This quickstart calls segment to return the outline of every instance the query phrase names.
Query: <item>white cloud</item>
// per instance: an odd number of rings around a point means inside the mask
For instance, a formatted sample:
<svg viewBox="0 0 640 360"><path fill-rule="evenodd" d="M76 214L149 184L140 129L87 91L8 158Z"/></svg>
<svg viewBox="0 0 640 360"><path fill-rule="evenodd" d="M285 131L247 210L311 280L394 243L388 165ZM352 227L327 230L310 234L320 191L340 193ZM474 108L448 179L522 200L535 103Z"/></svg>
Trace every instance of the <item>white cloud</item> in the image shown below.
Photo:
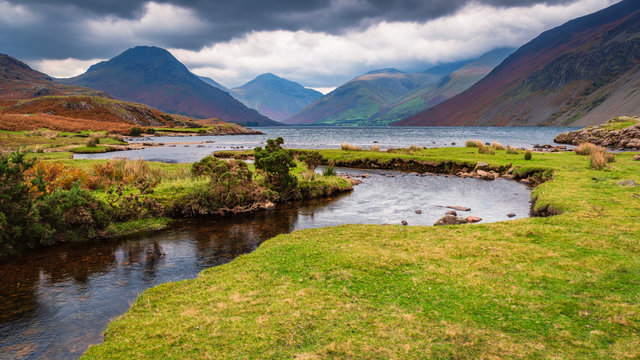
<svg viewBox="0 0 640 360"><path fill-rule="evenodd" d="M30 62L30 65L35 69L53 77L62 78L77 76L85 72L92 65L105 59L99 59L81 60L68 58L61 60L52 60L48 59Z"/></svg>
<svg viewBox="0 0 640 360"><path fill-rule="evenodd" d="M162 4L154 2L149 2L144 5L143 15L138 19L123 19L115 17L107 17L86 20L82 26L85 30L85 36L97 42L104 41L111 41L118 38L122 39L129 43L145 44L154 40L177 35L184 36L204 31L208 26L205 22L198 17L193 10L169 4Z"/></svg>
<svg viewBox="0 0 640 360"><path fill-rule="evenodd" d="M506 46L518 47L536 36L543 31L577 17L591 13L617 2L616 0L582 0L566 5L553 5L540 4L526 7L496 8L476 3L469 4L454 14L423 23L407 22L380 22L361 31L353 31L340 35L303 31L257 31L229 41L214 44L197 51L174 49L169 50L198 75L207 76L228 85L237 86L264 72L271 72L312 87L325 87L334 86L367 70L385 67L410 68L421 65L425 68L430 64L460 60L479 55L493 48Z"/></svg>
<svg viewBox="0 0 640 360"><path fill-rule="evenodd" d="M27 8L21 5L13 5L8 2L4 1L0 1L0 24L6 24L10 26L23 25L29 24L37 21L39 17L35 14L31 13Z"/></svg>

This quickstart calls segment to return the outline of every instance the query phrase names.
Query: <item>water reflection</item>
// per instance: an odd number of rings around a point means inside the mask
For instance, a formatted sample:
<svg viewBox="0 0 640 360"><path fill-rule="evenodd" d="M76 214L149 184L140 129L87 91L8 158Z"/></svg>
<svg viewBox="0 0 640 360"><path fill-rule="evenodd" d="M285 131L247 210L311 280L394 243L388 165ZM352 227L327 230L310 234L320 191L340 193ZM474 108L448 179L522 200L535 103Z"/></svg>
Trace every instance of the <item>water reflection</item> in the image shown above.
<svg viewBox="0 0 640 360"><path fill-rule="evenodd" d="M445 212L444 205L463 205L473 208L469 214L483 217L485 222L508 220L506 214L514 212L520 217L528 216L529 192L523 185L514 182L498 180L492 182L438 176L424 177L413 174L348 170L354 177L366 172L371 176L351 193L301 204L284 206L272 211L229 217L203 218L180 222L167 231L140 235L123 240L96 244L65 244L43 251L30 253L15 261L0 265L0 359L71 359L79 357L88 346L102 341L101 333L108 322L126 311L137 296L145 289L163 283L195 277L202 269L227 263L239 255L253 251L264 241L277 235L298 229L329 226L347 223L398 224L404 218L412 225L430 225ZM415 209L421 209L423 214L416 214Z"/></svg>

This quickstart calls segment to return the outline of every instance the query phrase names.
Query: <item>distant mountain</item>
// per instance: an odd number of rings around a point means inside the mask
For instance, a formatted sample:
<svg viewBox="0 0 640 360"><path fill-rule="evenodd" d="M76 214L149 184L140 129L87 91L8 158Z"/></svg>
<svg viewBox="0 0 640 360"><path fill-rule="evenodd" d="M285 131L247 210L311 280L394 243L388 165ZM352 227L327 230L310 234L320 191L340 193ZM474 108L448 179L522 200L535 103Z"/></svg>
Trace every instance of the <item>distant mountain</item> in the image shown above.
<svg viewBox="0 0 640 360"><path fill-rule="evenodd" d="M221 90L228 93L233 96L231 89L228 88L224 86L212 79L208 77L198 76L201 80L208 84Z"/></svg>
<svg viewBox="0 0 640 360"><path fill-rule="evenodd" d="M407 73L394 69L384 69L372 71L341 86L285 121L292 124L337 125L387 125L423 111L464 91L487 74L515 49L497 49L487 53L476 59L442 64L419 73Z"/></svg>
<svg viewBox="0 0 640 360"><path fill-rule="evenodd" d="M395 100L384 113L379 116L382 121L388 124L419 113L423 111L439 104L461 93L469 88L488 74L509 55L515 51L515 49L507 48L503 48L493 50L482 55L478 59L457 63L453 66L442 66L428 70L424 73L439 74L444 74L442 78L437 82L411 92ZM444 72L450 69L455 69L449 73Z"/></svg>
<svg viewBox="0 0 640 360"><path fill-rule="evenodd" d="M66 83L83 86L105 91L119 99L146 104L167 112L180 114L198 118L218 118L225 121L254 126L270 125L280 124L245 106L225 92L206 83L192 73L166 50L155 47L139 46L128 50L110 60L93 65L86 73L76 77L62 80Z"/></svg>
<svg viewBox="0 0 640 360"><path fill-rule="evenodd" d="M338 125L348 126L367 125L385 125L376 121L376 117L383 112L391 101L409 92L439 80L436 76L425 74L413 74L405 73L395 69L384 69L370 72L356 78L337 88L328 94L317 100L284 122L291 124Z"/></svg>
<svg viewBox="0 0 640 360"><path fill-rule="evenodd" d="M273 74L267 73L259 76L244 85L233 89L233 96L249 107L272 119L281 121L288 118L317 99L324 95L316 90L308 89L297 83L284 79Z"/></svg>
<svg viewBox="0 0 640 360"><path fill-rule="evenodd" d="M47 75L32 69L26 64L10 56L4 54L0 54L0 99L29 99L49 95L88 95L109 96L103 92L71 85L62 84L55 82L52 78Z"/></svg>
<svg viewBox="0 0 640 360"><path fill-rule="evenodd" d="M596 124L619 115L636 115L640 113L640 1L625 0L598 12L568 22L558 27L545 32L516 51L488 75L465 92L431 109L401 121L396 125L475 125L510 126L571 125L578 126Z"/></svg>

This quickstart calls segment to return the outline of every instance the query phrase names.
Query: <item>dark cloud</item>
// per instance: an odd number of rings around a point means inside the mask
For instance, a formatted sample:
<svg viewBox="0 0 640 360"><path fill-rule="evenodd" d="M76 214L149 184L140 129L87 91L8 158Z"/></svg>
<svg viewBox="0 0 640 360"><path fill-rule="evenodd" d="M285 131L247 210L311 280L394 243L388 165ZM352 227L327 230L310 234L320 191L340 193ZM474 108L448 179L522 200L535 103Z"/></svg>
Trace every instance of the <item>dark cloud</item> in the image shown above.
<svg viewBox="0 0 640 360"><path fill-rule="evenodd" d="M381 0L279 0L272 1L258 0L232 0L218 1L192 0L154 1L161 4L170 4L192 10L194 14L204 22L202 27L195 31L154 32L150 31L138 36L115 35L111 38L93 39L83 26L89 19L136 20L143 16L148 2L139 0L57 0L53 6L50 1L34 0L11 0L4 5L19 6L25 11L39 17L39 21L32 22L4 21L0 14L0 51L24 59L55 58L59 59L70 57L81 59L112 57L127 47L137 45L143 40L146 44L167 47L176 47L195 50L215 42L228 40L254 30L312 30L338 34L348 29L359 28L381 21L415 21L422 22L454 12L472 0L399 0L395 1ZM576 0L481 0L477 2L496 6L507 7L523 5L529 6L535 3L557 4L574 2ZM159 23L156 27L161 30L165 24ZM0 11L4 4L0 0Z"/></svg>

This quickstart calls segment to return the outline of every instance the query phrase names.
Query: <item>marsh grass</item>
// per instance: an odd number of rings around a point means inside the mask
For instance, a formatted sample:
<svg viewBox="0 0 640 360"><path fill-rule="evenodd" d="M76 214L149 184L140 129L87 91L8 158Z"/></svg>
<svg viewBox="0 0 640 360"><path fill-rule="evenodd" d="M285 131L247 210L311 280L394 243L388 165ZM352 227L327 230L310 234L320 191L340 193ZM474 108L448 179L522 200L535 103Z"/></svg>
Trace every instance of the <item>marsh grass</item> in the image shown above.
<svg viewBox="0 0 640 360"><path fill-rule="evenodd" d="M495 152L492 148L487 146L480 142L477 145L479 155L480 154L494 155L495 153Z"/></svg>
<svg viewBox="0 0 640 360"><path fill-rule="evenodd" d="M381 149L380 145L371 145L370 149L371 151L380 152L381 150Z"/></svg>
<svg viewBox="0 0 640 360"><path fill-rule="evenodd" d="M519 150L516 148L509 145L509 146L506 147L506 153L509 154L519 154Z"/></svg>
<svg viewBox="0 0 640 360"><path fill-rule="evenodd" d="M495 150L505 150L505 148L501 143L497 142L493 142L491 145L491 147Z"/></svg>
<svg viewBox="0 0 640 360"><path fill-rule="evenodd" d="M479 148L480 146L484 146L484 144L479 140L468 140L465 142L465 146L467 147L474 148Z"/></svg>
<svg viewBox="0 0 640 360"><path fill-rule="evenodd" d="M579 146L574 149L574 152L579 155L589 155L594 151L601 151L598 149L605 149L597 145L591 143L585 142L586 143L581 143Z"/></svg>
<svg viewBox="0 0 640 360"><path fill-rule="evenodd" d="M350 151L360 151L364 150L362 148L358 146L347 142L343 142L341 145L341 150Z"/></svg>

